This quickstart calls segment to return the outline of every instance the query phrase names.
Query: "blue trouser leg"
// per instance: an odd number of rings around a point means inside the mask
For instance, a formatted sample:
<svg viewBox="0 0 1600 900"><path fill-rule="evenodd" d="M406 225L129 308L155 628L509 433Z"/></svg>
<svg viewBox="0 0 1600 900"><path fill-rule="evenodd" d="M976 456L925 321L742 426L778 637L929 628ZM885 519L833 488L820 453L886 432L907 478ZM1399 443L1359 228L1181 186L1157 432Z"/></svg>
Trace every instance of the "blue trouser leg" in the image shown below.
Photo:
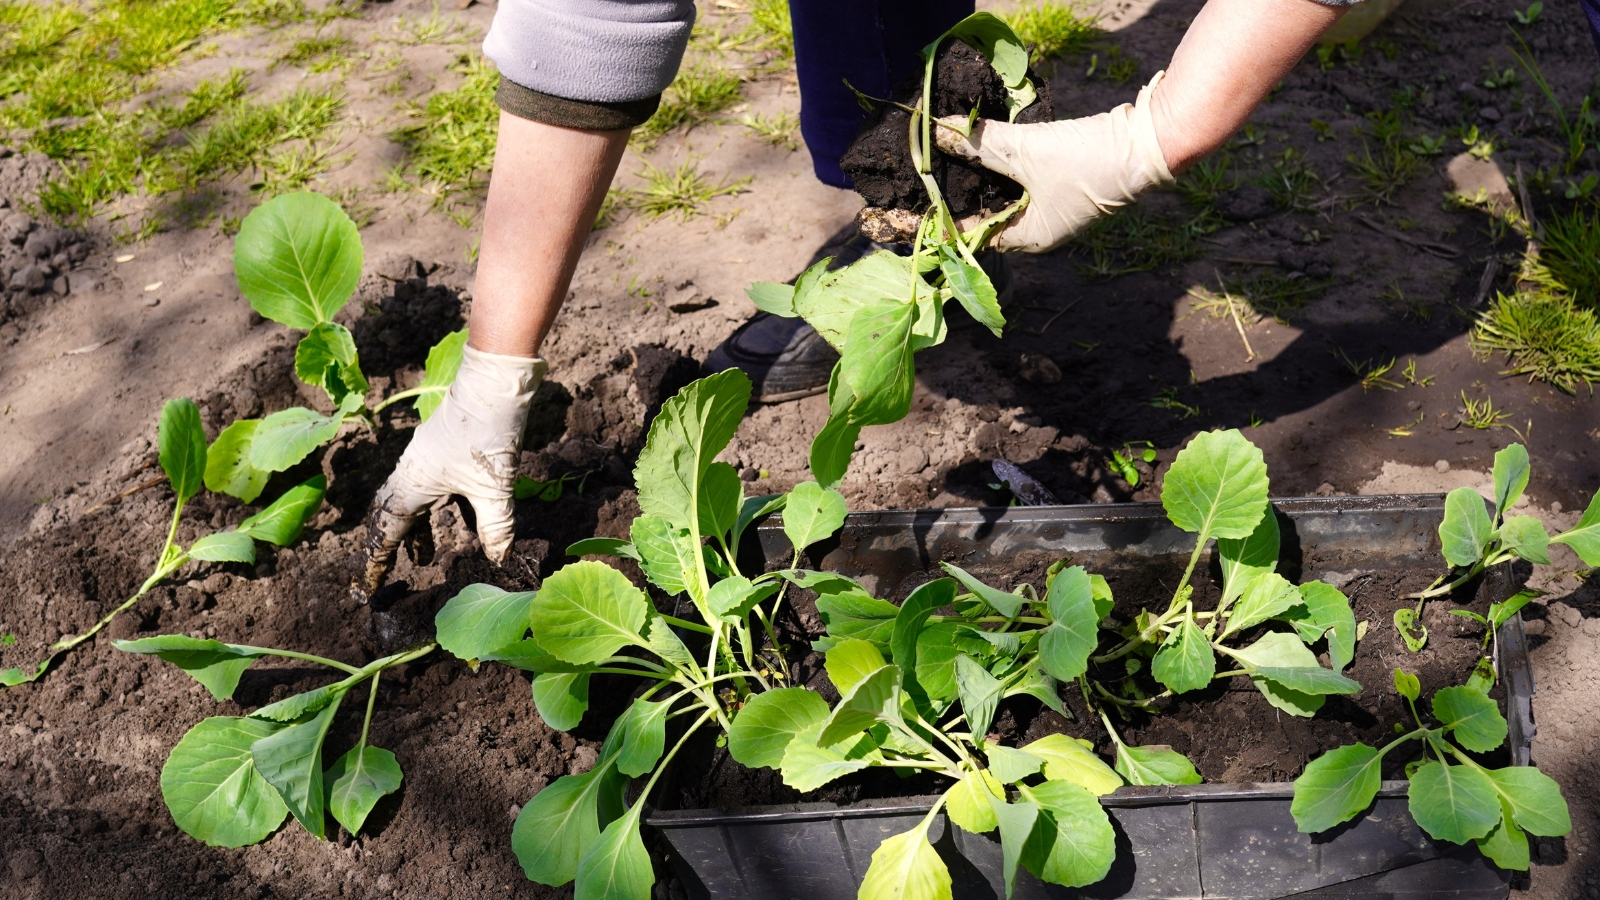
<svg viewBox="0 0 1600 900"><path fill-rule="evenodd" d="M790 0L797 69L801 98L801 133L812 156L816 176L826 184L847 188L852 184L838 164L867 116L843 81L869 96L888 97L894 85L920 72L922 64L917 52L975 9L971 0Z"/></svg>

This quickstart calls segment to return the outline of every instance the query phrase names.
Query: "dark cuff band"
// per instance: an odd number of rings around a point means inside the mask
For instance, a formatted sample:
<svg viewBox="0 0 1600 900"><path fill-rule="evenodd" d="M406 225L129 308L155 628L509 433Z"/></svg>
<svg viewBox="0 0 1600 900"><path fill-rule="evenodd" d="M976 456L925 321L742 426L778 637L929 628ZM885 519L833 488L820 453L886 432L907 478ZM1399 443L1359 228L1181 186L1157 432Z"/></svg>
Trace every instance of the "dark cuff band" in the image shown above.
<svg viewBox="0 0 1600 900"><path fill-rule="evenodd" d="M654 114L660 104L660 95L641 100L620 102L593 102L569 100L540 92L515 83L502 76L494 99L501 109L518 117L554 126L586 130L604 131L628 129L641 125Z"/></svg>

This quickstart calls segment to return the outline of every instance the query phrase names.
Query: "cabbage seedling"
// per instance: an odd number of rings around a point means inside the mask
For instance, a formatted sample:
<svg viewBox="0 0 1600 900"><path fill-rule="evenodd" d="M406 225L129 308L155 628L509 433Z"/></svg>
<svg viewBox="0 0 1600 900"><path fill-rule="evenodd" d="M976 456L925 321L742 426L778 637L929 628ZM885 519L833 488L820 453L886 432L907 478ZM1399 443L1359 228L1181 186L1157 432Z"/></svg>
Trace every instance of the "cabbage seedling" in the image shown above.
<svg viewBox="0 0 1600 900"><path fill-rule="evenodd" d="M963 40L987 60L1006 85L1012 117L1034 101L1037 91L1027 76L1028 50L1006 23L988 12L978 12L961 21L922 51L925 67L921 99L910 112L909 142L912 158L931 201L921 218L909 258L881 250L835 271L827 271L832 258L814 264L791 285L758 282L746 292L759 309L782 317L802 317L841 354L829 382L830 418L811 446L810 463L814 477L824 486L834 486L844 477L860 427L898 421L908 413L914 387L914 353L945 340L944 304L953 298L998 338L1006 324L992 283L975 258L998 228L1025 206L1028 197L965 232L958 228L932 174L931 102L936 53L947 39Z"/></svg>
<svg viewBox="0 0 1600 900"><path fill-rule="evenodd" d="M1397 669L1394 676L1396 693L1404 697L1417 727L1379 749L1360 743L1339 747L1311 762L1295 783L1291 811L1301 833L1323 832L1366 811L1380 787L1383 757L1400 745L1417 739L1424 743L1423 759L1409 767L1408 803L1414 820L1433 838L1460 844L1474 842L1485 856L1504 869L1528 870L1530 857L1527 833L1557 838L1572 830L1568 808L1558 784L1532 765L1489 769L1469 755L1492 752L1506 741L1509 726L1482 682L1445 688L1435 693L1431 706L1436 726L1426 725L1416 706L1421 687L1416 677Z"/></svg>
<svg viewBox="0 0 1600 900"><path fill-rule="evenodd" d="M173 515L155 569L134 594L82 634L61 639L51 646L51 654L30 672L15 667L0 672L0 685L11 686L39 679L60 655L87 641L164 579L177 572L189 561L254 563L256 539L282 547L297 540L309 518L319 509L327 482L321 474L286 492L271 505L242 522L235 530L204 535L185 549L176 539L184 505L200 491L207 466L208 449L197 406L186 397L169 401L163 408L158 427L159 462L175 494Z"/></svg>
<svg viewBox="0 0 1600 900"><path fill-rule="evenodd" d="M1424 590L1405 597L1418 600L1416 607L1404 607L1394 612L1394 623L1411 651L1420 651L1427 641L1427 630L1420 620L1427 599L1448 594L1476 578L1489 568L1518 559L1549 566L1549 544L1560 543L1569 546L1588 567L1600 566L1600 491L1594 496L1576 526L1564 532L1551 536L1538 518L1527 515L1506 515L1524 494L1532 470L1526 447L1515 442L1496 453L1492 473L1494 497L1486 502L1472 487L1457 488L1446 496L1444 519L1438 529L1442 551L1451 568ZM1487 630L1493 636L1500 622Z"/></svg>
<svg viewBox="0 0 1600 900"><path fill-rule="evenodd" d="M177 634L113 643L120 651L157 656L174 664L206 688L220 702L231 698L244 671L265 655L317 663L346 674L342 680L268 704L243 717L209 717L191 728L171 751L161 774L162 796L179 829L208 845L233 848L264 841L291 812L307 831L324 840L327 812L352 835L358 832L377 802L400 787L403 773L392 752L371 745L368 741L381 673L432 653L434 643L382 658L360 667L300 652L232 644ZM364 681L370 684L360 738L354 747L325 769L322 758L325 739L345 695Z"/></svg>
<svg viewBox="0 0 1600 900"><path fill-rule="evenodd" d="M648 684L610 729L592 770L562 777L540 791L523 807L512 832L512 846L529 879L555 886L575 881L576 896L648 900L655 877L639 829L646 802L666 766L701 727L737 728L759 698L778 696L810 714L827 708L818 695L790 684L783 647L771 626L793 570L761 574L741 572L735 555L743 534L761 517L783 508L784 529L796 553L839 529L847 512L843 496L814 482L802 482L786 495L743 497L743 482L730 464L713 461L735 434L749 403L752 385L741 371L729 370L694 382L667 401L654 421L634 473L642 515L632 521L630 541L595 538L569 546L568 555L607 555L634 560L652 584L693 611L688 619L664 614L618 570L599 561L577 561L553 573L536 592L509 593L486 583L469 586L447 602L435 619L440 646L474 666L494 660L534 673L532 696L542 719L554 729L576 728L588 708L590 678L601 673L635 676ZM623 800L628 778L649 777L631 808ZM668 721L683 717L682 735L668 748Z"/></svg>
<svg viewBox="0 0 1600 900"><path fill-rule="evenodd" d="M295 351L295 373L304 383L323 388L335 410L327 415L305 407L285 409L261 418L231 422L212 446L204 481L209 489L253 502L272 473L288 470L335 436L346 421L373 427L377 411L402 400L413 400L422 420L433 413L459 368L468 332L462 330L446 336L428 354L424 379L417 388L396 393L370 409L365 402L370 387L361 369L356 347L350 331L333 320L355 292L362 268L363 252L358 228L335 202L312 191L278 196L257 207L244 219L235 243L234 265L241 291L258 315L305 332Z"/></svg>

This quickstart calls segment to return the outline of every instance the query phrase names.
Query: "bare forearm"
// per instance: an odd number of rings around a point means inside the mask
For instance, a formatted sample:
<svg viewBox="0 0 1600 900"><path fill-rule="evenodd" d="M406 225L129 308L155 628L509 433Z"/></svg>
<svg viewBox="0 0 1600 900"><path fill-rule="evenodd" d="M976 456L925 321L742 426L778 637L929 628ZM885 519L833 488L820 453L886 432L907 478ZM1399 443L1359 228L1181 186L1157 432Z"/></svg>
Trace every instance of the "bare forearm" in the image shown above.
<svg viewBox="0 0 1600 900"><path fill-rule="evenodd" d="M478 350L511 356L534 357L549 331L565 297L581 251L625 147L629 131L589 131L549 126L502 112L497 151L488 194L468 342Z"/></svg>
<svg viewBox="0 0 1600 900"><path fill-rule="evenodd" d="M1152 99L1152 112L1159 142L1170 171L1176 175L1222 145L1246 121L1253 110L1306 53L1319 36L1343 16L1344 8L1329 7L1310 0L1209 0L1186 33Z"/></svg>

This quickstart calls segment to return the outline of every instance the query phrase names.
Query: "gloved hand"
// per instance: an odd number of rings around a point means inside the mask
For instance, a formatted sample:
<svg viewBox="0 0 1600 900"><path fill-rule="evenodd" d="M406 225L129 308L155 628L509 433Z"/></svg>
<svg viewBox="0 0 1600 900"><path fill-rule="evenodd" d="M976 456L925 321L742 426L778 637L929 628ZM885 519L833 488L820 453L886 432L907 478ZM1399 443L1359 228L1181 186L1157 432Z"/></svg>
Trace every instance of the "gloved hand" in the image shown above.
<svg viewBox="0 0 1600 900"><path fill-rule="evenodd" d="M1150 189L1174 181L1158 142L1151 111L1151 96L1165 73L1158 73L1131 104L1124 104L1109 112L1081 119L1022 125L982 119L974 124L969 138L948 127L934 128L936 143L945 153L970 159L1023 185L1029 191L1029 205L994 238L991 247L1004 251L1044 252L1058 247L1100 217L1126 205ZM948 117L944 122L965 126L965 117Z"/></svg>
<svg viewBox="0 0 1600 900"><path fill-rule="evenodd" d="M451 494L464 496L475 510L479 538L489 559L498 565L509 550L513 535L513 486L530 402L546 371L546 361L482 352L467 346L457 376L433 414L417 428L398 465L377 494L367 520L366 563L362 587L368 597L380 587L391 566L399 543L419 515Z"/></svg>

